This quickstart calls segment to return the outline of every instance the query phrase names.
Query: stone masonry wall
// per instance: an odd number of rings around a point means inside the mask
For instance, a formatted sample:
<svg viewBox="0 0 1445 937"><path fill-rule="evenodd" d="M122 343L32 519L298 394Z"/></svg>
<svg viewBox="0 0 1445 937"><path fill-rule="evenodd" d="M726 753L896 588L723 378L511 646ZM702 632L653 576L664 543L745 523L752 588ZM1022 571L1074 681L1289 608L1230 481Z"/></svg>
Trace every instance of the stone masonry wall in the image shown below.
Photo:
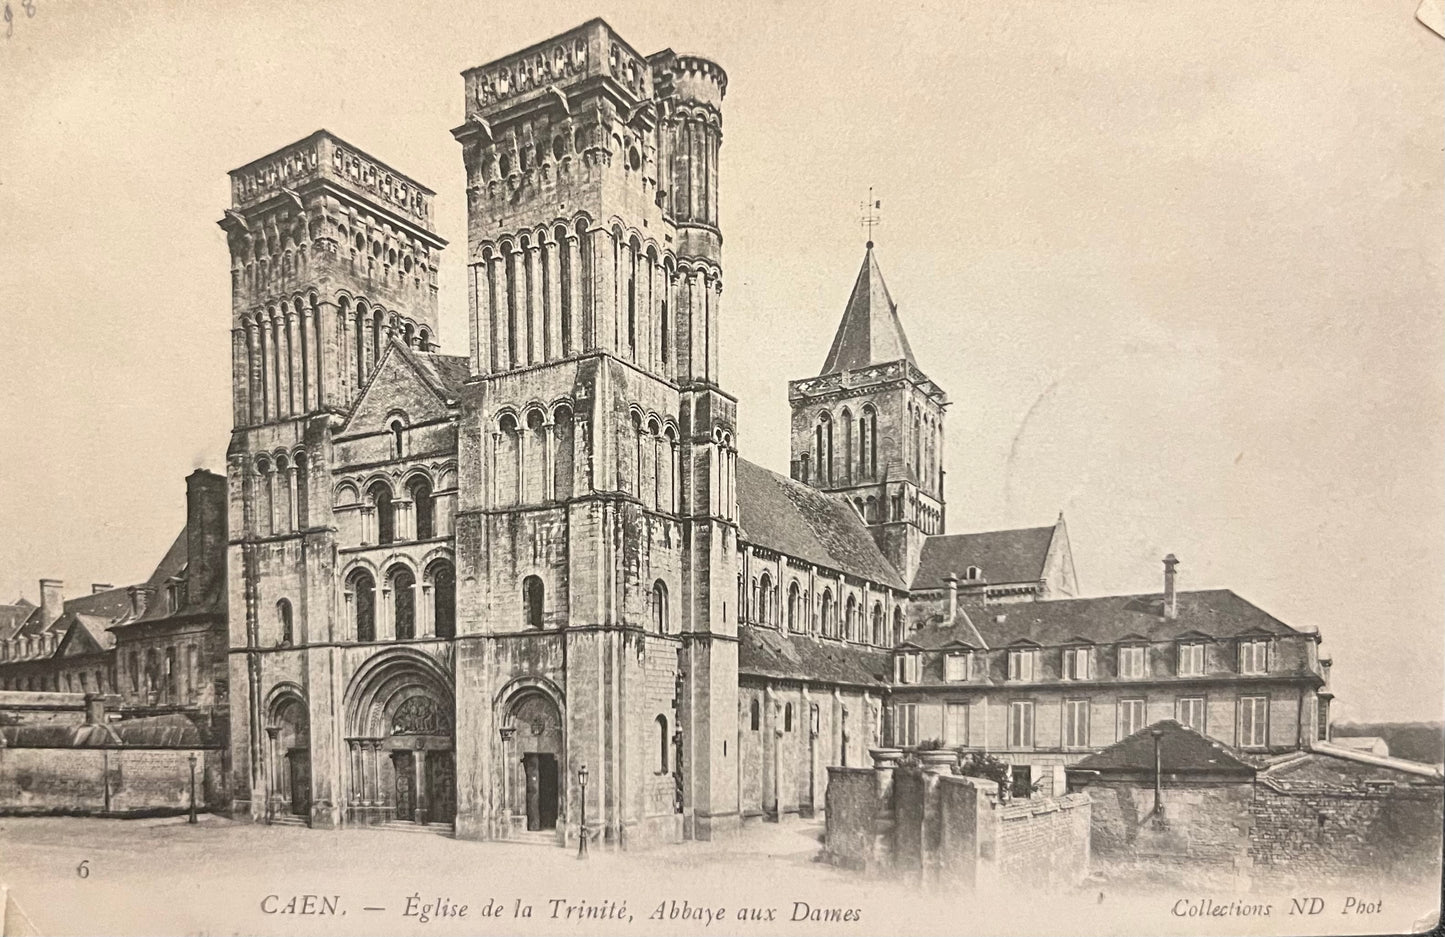
<svg viewBox="0 0 1445 937"><path fill-rule="evenodd" d="M189 755L197 754L197 803L202 810L215 801L222 770L221 750L157 749L29 748L0 748L0 814L78 813L116 815L179 812L189 809Z"/></svg>
<svg viewBox="0 0 1445 937"><path fill-rule="evenodd" d="M1385 881L1439 876L1442 841L1442 791L1439 787L1416 790L1396 790L1380 793L1286 793L1260 782L1253 804L1254 821L1249 844L1256 886L1283 886L1304 881L1320 883L1370 875Z"/></svg>
<svg viewBox="0 0 1445 937"><path fill-rule="evenodd" d="M935 762L922 768L897 766L898 751L878 750L873 754L878 766L871 770L830 768L827 798L827 857L834 865L880 871L935 887L987 891L1030 889L1056 890L1074 887L1090 873L1091 798L1086 794L1071 794L1056 798L1035 797L999 804L993 782L951 775L952 766Z"/></svg>
<svg viewBox="0 0 1445 937"><path fill-rule="evenodd" d="M1248 852L1252 819L1253 785L1248 781L1212 783L1190 782L1171 776L1165 779L1163 823L1154 822L1152 786L1123 781L1091 783L1086 789L1093 801L1092 844L1096 868L1109 876L1131 881L1148 880L1180 885L1232 888L1244 885L1249 875Z"/></svg>
<svg viewBox="0 0 1445 937"><path fill-rule="evenodd" d="M830 767L826 798L827 831L826 846L831 861L846 868L865 869L874 861L874 833L879 811L877 785L874 769Z"/></svg>

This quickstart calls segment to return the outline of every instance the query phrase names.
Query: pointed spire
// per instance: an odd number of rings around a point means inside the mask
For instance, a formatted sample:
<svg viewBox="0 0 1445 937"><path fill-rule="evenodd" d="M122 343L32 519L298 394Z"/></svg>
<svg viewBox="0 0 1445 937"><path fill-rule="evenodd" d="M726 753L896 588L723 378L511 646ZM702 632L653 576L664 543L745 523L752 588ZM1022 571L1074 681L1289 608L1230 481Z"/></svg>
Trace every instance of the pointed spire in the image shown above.
<svg viewBox="0 0 1445 937"><path fill-rule="evenodd" d="M867 244L865 257L821 373L827 374L905 359L915 365L914 357L881 273L870 240Z"/></svg>

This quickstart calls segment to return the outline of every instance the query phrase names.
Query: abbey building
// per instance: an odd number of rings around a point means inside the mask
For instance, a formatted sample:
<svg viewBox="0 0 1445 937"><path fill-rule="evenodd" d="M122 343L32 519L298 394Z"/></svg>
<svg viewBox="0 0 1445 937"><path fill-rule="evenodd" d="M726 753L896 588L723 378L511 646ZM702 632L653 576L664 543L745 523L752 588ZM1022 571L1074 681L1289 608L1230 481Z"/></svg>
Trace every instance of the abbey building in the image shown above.
<svg viewBox="0 0 1445 937"><path fill-rule="evenodd" d="M234 427L228 456L230 804L238 815L319 826L429 824L472 838L576 842L584 805L588 835L609 846L710 838L751 820L822 810L828 765L866 764L868 748L931 741L989 750L1042 774L1111 743L1164 711L1229 742L1264 750L1307 746L1328 724L1317 634L1292 629L1229 592L1177 593L1147 595L1080 600L1065 523L977 534L948 535L943 461L948 395L917 365L870 243L821 373L790 383L792 455L788 478L739 458L739 413L719 365L724 292L718 175L727 75L713 61L668 50L643 56L598 19L465 74L465 122L454 130L467 175L467 273L470 342L462 355L438 347L436 270L446 243L433 229L433 191L324 130L235 170L223 221L232 264Z"/></svg>

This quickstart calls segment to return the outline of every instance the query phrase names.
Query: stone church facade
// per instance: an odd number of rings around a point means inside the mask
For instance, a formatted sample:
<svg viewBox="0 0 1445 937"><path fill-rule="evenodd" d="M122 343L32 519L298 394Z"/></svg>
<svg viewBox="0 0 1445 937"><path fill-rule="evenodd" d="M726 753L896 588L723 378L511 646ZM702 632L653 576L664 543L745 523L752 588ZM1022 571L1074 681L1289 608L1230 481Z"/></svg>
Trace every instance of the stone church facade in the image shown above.
<svg viewBox="0 0 1445 937"><path fill-rule="evenodd" d="M945 534L944 392L917 367L870 245L822 373L793 383L791 478L738 458L738 411L718 368L723 286L718 178L726 74L712 61L667 50L644 57L599 19L465 74L465 122L454 130L466 169L469 342L466 355L444 354L437 342L437 264L446 244L433 229L433 191L324 130L233 171L224 228L232 262L234 427L227 461L231 803L238 816L316 826L424 824L470 838L575 843L585 804L587 833L609 847L714 837L750 819L821 810L827 765L858 765L895 734L890 707L900 651L916 633L938 638L967 619L968 595L983 603L1066 598L1077 590L1065 526L954 537Z"/></svg>

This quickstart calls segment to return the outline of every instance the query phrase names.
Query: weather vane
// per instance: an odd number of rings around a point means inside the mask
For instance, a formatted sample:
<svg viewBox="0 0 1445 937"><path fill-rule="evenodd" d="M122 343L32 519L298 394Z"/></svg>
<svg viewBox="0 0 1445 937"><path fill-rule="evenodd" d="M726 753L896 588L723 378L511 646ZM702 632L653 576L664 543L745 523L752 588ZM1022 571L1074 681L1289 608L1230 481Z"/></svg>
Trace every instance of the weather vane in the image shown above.
<svg viewBox="0 0 1445 937"><path fill-rule="evenodd" d="M874 227L881 224L881 200L874 199L873 188L871 185L867 201L860 203L860 209L862 213L860 224L866 228L868 236L867 246L870 250L873 246L872 233Z"/></svg>

